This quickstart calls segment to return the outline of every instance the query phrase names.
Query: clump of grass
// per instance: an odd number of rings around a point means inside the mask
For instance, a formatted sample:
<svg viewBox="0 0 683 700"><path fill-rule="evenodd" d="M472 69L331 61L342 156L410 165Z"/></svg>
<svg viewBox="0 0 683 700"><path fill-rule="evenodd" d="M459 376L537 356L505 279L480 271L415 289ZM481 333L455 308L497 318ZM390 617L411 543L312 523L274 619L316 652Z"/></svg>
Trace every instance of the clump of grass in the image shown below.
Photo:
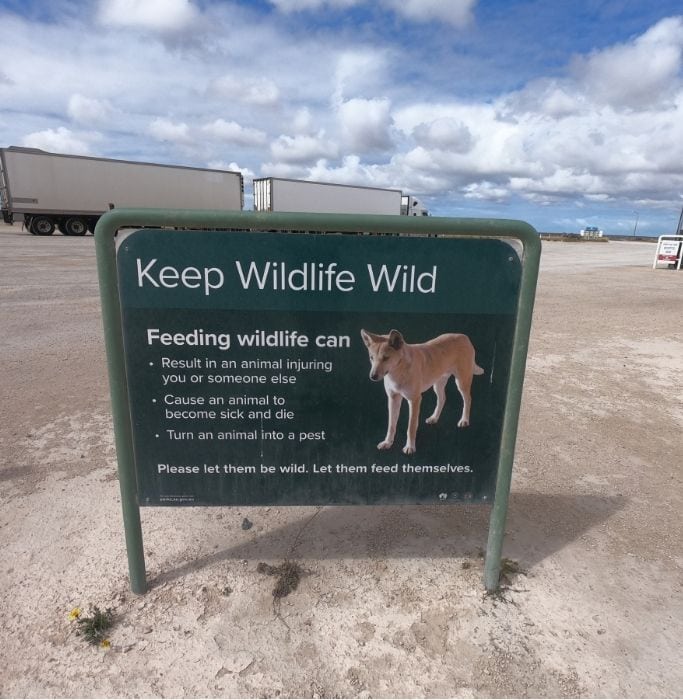
<svg viewBox="0 0 683 700"><path fill-rule="evenodd" d="M511 596L505 596L511 592L521 592L511 588L513 582L512 577L519 575L527 576L527 571L523 569L517 561L504 557L502 557L499 576L499 586L494 590L485 592L484 597L496 601L496 602L517 604Z"/></svg>
<svg viewBox="0 0 683 700"><path fill-rule="evenodd" d="M501 583L510 586L514 577L518 575L526 576L527 572L521 566L517 561L504 557L501 560L501 566L499 579Z"/></svg>
<svg viewBox="0 0 683 700"><path fill-rule="evenodd" d="M103 611L99 607L95 606L91 610L89 616L78 615L75 620L78 626L77 634L85 639L89 644L107 647L110 645L108 640L106 634L113 624L113 612L109 607Z"/></svg>
<svg viewBox="0 0 683 700"><path fill-rule="evenodd" d="M526 571L521 568L519 562L504 557L501 561L501 576L506 576L519 574L526 575Z"/></svg>
<svg viewBox="0 0 683 700"><path fill-rule="evenodd" d="M274 600L278 600L289 595L292 591L296 590L302 577L303 571L298 563L286 560L280 566L272 566L260 561L257 567L257 572L263 574L277 577L276 583L272 593Z"/></svg>

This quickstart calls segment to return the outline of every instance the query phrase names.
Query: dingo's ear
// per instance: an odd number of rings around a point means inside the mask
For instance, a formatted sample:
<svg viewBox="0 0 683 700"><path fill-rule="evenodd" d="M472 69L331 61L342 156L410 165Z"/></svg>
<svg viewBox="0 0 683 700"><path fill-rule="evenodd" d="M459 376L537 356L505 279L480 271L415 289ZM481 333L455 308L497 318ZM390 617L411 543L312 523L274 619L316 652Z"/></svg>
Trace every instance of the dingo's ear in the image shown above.
<svg viewBox="0 0 683 700"><path fill-rule="evenodd" d="M392 329L389 334L388 342L389 346L396 350L400 349L404 342L403 336L396 330Z"/></svg>
<svg viewBox="0 0 683 700"><path fill-rule="evenodd" d="M362 338L365 345L369 347L372 344L373 340L372 335L363 329L361 329L360 333Z"/></svg>

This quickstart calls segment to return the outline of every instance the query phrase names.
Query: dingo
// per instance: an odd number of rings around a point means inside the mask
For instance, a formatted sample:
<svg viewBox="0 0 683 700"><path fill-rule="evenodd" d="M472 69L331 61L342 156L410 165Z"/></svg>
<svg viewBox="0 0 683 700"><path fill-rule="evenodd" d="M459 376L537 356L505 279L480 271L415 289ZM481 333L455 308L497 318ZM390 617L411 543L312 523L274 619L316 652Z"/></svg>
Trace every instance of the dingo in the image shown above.
<svg viewBox="0 0 683 700"><path fill-rule="evenodd" d="M368 349L371 364L370 379L375 382L383 379L388 399L388 427L385 439L377 445L377 449L389 449L394 441L402 397L409 403L409 421L406 444L403 448L404 454L414 454L416 447L416 437L422 393L432 386L437 396L436 408L425 423L432 424L437 423L446 402L445 385L452 374L463 400L463 412L457 427L469 426L471 399L471 386L473 375L482 375L485 371L475 363L475 350L467 335L451 333L441 335L427 342L419 344L407 344L400 332L392 329L388 335L377 335L361 329L361 336Z"/></svg>

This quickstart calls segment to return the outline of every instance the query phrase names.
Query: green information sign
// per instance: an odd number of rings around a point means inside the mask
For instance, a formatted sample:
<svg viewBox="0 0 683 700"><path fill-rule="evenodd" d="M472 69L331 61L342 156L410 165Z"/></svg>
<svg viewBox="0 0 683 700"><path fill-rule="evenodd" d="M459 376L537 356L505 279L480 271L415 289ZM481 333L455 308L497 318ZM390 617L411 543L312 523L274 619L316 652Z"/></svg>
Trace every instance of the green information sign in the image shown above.
<svg viewBox="0 0 683 700"><path fill-rule="evenodd" d="M146 590L139 505L275 505L492 503L485 575L487 590L497 587L519 408L540 249L537 234L522 222L397 217L136 210L116 210L102 217L95 234L131 585L135 593ZM139 230L116 233L131 224Z"/></svg>
<svg viewBox="0 0 683 700"><path fill-rule="evenodd" d="M118 269L140 505L207 505L435 503L492 499L494 491L521 273L520 257L509 242L490 240L209 231L197 233L143 230L130 234L118 249ZM435 414L438 390L445 404L437 422L427 422ZM417 418L413 436L408 426L411 403ZM395 431L388 413L398 410L394 441L384 439ZM464 420L464 400L455 378L472 406Z"/></svg>

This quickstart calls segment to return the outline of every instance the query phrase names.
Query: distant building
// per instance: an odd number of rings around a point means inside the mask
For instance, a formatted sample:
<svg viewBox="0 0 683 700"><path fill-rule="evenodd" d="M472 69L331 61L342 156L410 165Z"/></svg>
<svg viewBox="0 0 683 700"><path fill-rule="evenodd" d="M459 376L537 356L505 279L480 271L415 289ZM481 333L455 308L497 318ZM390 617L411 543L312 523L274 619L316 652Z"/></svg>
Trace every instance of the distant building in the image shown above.
<svg viewBox="0 0 683 700"><path fill-rule="evenodd" d="M579 232L580 236L586 238L603 238L603 231L597 227L593 226L587 226Z"/></svg>

